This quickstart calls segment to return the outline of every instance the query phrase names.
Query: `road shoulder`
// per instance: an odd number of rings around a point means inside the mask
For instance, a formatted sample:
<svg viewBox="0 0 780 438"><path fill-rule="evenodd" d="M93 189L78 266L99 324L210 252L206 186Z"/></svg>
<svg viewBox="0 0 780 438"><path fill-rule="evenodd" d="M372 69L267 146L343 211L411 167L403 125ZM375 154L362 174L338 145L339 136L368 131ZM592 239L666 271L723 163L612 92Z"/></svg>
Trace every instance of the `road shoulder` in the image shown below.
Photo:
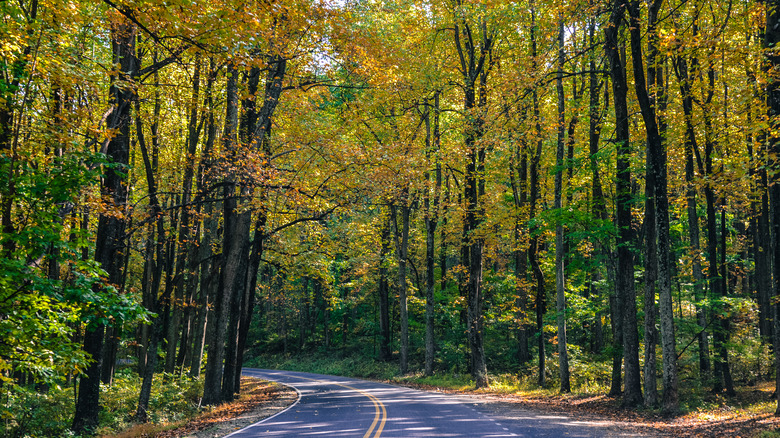
<svg viewBox="0 0 780 438"><path fill-rule="evenodd" d="M216 407L210 412L206 413L183 426L156 438L213 438L225 436L284 411L298 400L298 393L293 389L277 382L265 382L260 379L248 377L241 378L264 383L263 390L257 391L242 399Z"/></svg>

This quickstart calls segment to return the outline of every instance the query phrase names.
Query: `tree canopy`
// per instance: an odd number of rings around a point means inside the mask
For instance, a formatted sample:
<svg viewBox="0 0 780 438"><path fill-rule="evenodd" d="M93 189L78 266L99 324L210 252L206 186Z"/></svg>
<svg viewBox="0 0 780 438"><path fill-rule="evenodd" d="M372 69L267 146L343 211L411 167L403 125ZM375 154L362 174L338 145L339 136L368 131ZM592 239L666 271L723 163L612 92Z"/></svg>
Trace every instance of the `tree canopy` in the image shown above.
<svg viewBox="0 0 780 438"><path fill-rule="evenodd" d="M564 392L590 385L605 387L628 407L644 405L670 413L680 412L680 382L693 379L717 393L733 394L735 384L774 377L780 333L774 317L780 274L780 186L778 182L778 2L570 0L278 1L11 0L0 3L0 292L0 390L45 392L48 385L79 385L71 429L86 434L98 427L101 384L110 385L119 364L129 364L141 380L135 418L146 422L152 381L161 372L203 379L205 405L235 398L242 365L264 355L312 350L398 363L400 373L469 373L477 387L489 386L491 375L509 373ZM32 434L21 421L4 427Z"/></svg>

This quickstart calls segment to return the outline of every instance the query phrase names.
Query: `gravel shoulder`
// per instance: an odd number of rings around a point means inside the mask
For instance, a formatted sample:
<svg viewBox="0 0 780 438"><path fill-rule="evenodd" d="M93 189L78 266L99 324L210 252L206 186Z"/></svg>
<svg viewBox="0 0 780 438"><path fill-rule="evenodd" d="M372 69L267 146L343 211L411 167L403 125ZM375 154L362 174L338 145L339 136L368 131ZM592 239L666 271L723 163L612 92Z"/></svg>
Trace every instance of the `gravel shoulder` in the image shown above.
<svg viewBox="0 0 780 438"><path fill-rule="evenodd" d="M220 422L206 428L183 436L183 438L213 438L226 436L236 431L275 415L283 411L297 401L298 397L298 393L293 389L282 384L276 383L279 387L276 397L271 400L264 402L248 411L237 416Z"/></svg>

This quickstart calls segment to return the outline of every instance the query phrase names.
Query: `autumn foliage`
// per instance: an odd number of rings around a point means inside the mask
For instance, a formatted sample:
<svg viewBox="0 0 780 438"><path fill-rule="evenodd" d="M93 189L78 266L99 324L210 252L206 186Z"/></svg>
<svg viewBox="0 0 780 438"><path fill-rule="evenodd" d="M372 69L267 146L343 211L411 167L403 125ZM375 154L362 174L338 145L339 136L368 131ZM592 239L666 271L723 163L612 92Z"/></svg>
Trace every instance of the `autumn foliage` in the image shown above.
<svg viewBox="0 0 780 438"><path fill-rule="evenodd" d="M163 372L203 381L202 404L215 405L236 398L243 362L267 355L308 351L398 363L398 374L469 374L477 387L489 387L492 375L509 375L566 393L592 387L619 397L626 409L643 405L672 416L687 409L692 386L730 397L740 385L775 379L780 331L775 319L780 273L780 188L777 179L779 97L777 2L571 0L277 1L12 0L0 4L0 392L12 397L46 397L51 386L77 386L72 431L87 435L100 426L100 399L119 368L129 367L140 382L132 421L149 422L153 383ZM2 415L6 433L37 435L10 409Z"/></svg>

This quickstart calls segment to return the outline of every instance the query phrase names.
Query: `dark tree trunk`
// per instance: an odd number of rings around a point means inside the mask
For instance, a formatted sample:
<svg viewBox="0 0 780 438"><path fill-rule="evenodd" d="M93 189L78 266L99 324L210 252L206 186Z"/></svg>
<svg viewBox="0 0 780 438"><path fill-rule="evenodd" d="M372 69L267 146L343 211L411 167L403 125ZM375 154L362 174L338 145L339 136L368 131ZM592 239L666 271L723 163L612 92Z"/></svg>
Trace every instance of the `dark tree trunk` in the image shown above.
<svg viewBox="0 0 780 438"><path fill-rule="evenodd" d="M381 230L381 244L379 264L379 283L378 287L379 301L380 335L380 353L379 358L383 361L390 361L392 357L392 351L390 347L391 334L390 323L389 289L388 278L388 262L387 258L390 252L390 219L388 218Z"/></svg>
<svg viewBox="0 0 780 438"><path fill-rule="evenodd" d="M239 324L235 366L234 379L234 394L238 394L240 390L240 380L243 363L243 359L249 331L254 313L258 276L264 248L265 229L267 220L267 216L265 212L261 210L258 215L255 225L255 233L249 258L249 265L246 282L247 286L243 294ZM307 293L306 303L307 307L307 320L308 318L308 291Z"/></svg>
<svg viewBox="0 0 780 438"><path fill-rule="evenodd" d="M540 234L535 226L530 231L531 239L529 244L528 257L536 284L535 305L536 317L538 365L538 375L537 382L540 387L544 387L546 383L545 353L544 316L546 309L546 298L545 281L539 258ZM538 91L538 87L534 84L532 95L534 134L534 139L536 143L536 149L531 158L530 169L530 182L529 221L533 222L536 212L536 207L540 200L540 192L539 169L542 151L542 133ZM536 10L531 8L531 46L532 68L536 72L538 58L536 28Z"/></svg>
<svg viewBox="0 0 780 438"><path fill-rule="evenodd" d="M621 352L625 365L625 387L624 403L633 407L642 401L638 355L638 340L636 306L633 272L633 256L631 248L633 244L631 210L632 198L630 168L629 118L627 100L628 88L626 78L626 68L621 57L620 50L619 35L625 13L626 4L618 0L614 0L608 26L605 32L605 49L610 65L615 116L615 141L617 145L616 178L617 260L616 288L613 309L613 324L615 331L615 351ZM620 376L619 363L616 358L613 362L613 380L610 395L619 395L620 385L614 378Z"/></svg>
<svg viewBox="0 0 780 438"><path fill-rule="evenodd" d="M198 126L198 107L200 84L200 75L201 65L200 56L196 54L192 83L192 95L190 100L187 145L182 182L182 205L178 238L178 252L176 262L174 280L174 298L171 307L173 311L171 325L169 329L165 368L167 373L174 373L176 364L176 349L179 342L180 333L187 333L183 329L183 319L190 306L186 306L185 293L186 286L190 283L190 278L193 274L189 272L188 265L192 234L192 214L193 210L191 205L193 182L195 174L195 161L200 133Z"/></svg>
<svg viewBox="0 0 780 438"><path fill-rule="evenodd" d="M233 176L226 176L225 181L223 209L224 213L222 267L219 278L219 285L215 298L215 315L214 328L211 338L207 340L208 346L208 359L205 372L203 404L218 404L222 401L221 390L224 357L230 306L235 291L234 287L239 276L238 267L243 245L249 231L246 212L242 215L237 212L236 183ZM235 150L236 135L238 124L238 71L231 65L227 85L227 97L224 136L225 150Z"/></svg>
<svg viewBox="0 0 780 438"><path fill-rule="evenodd" d="M697 320L700 327L700 332L698 336L699 356L699 368L702 376L707 375L710 371L709 342L707 330L707 315L705 306L700 303L706 299L706 293L701 263L700 244L700 230L697 209L695 178L694 155L698 156L698 148L693 121L693 97L691 89L692 84L686 59L682 53L676 57L674 65L679 84L685 123L685 153L686 163L685 167L687 210L689 230L690 248L692 255L692 275L694 283L694 297L696 302Z"/></svg>
<svg viewBox="0 0 780 438"><path fill-rule="evenodd" d="M711 105L714 93L715 81L715 72L711 63L707 70L706 96L702 103L705 137L705 144L704 171L708 178L705 187L705 196L707 208L708 258L709 266L710 290L721 298L725 298L727 289L726 280L726 273L720 270L726 265L719 263L717 216L717 198L712 178L715 174L713 167L713 157L715 150L715 144ZM716 325L713 332L714 364L714 381L713 392L720 394L725 388L727 395L731 396L735 394L728 364L727 335L728 325L727 318L723 315L726 310L724 302L715 305Z"/></svg>
<svg viewBox="0 0 780 438"><path fill-rule="evenodd" d="M167 258L165 251L166 230L165 223L165 217L159 198L156 174L158 167L158 143L154 140L151 155L148 148L141 118L136 116L136 135L142 156L149 195L149 203L150 213L153 218L156 229L156 239L154 238L155 230L151 228L148 243L147 257L150 264L150 270L148 274L149 289L145 291L144 304L149 311L159 315L161 303L167 301L168 295L158 296L164 272L164 262ZM164 325L158 315L148 330L148 344L142 376L142 382L137 409L135 415L135 420L143 423L148 421L148 410L151 397L151 390L158 359L157 351L159 343L164 334ZM155 93L154 115L155 119L152 126L153 136L157 131L155 125L159 119L161 103L159 93ZM136 113L140 115L140 102L135 100ZM155 73L155 84L159 87L159 76Z"/></svg>
<svg viewBox="0 0 780 438"><path fill-rule="evenodd" d="M663 410L667 413L676 413L679 409L677 374L677 356L675 344L673 305L671 291L669 224L666 166L666 154L660 132L656 108L657 104L657 94L663 92L663 86L659 87L661 70L657 67L658 47L658 36L655 28L659 9L662 2L658 0L651 2L648 9L648 31L649 37L647 62L648 66L647 83L645 79L641 42L640 4L637 0L629 2L631 45L636 95L641 109L647 136L647 146L650 168L649 172L653 173L652 181L647 182L654 185L652 201L655 205L655 224L647 224L655 227L657 242L657 269L659 293L659 311L661 322L661 340L663 355ZM650 94L648 83L654 86L654 95Z"/></svg>
<svg viewBox="0 0 780 438"><path fill-rule="evenodd" d="M445 174L444 189L444 195L440 217L441 217L441 223L439 227L440 233L440 268L441 274L440 283L442 292L447 290L448 282L447 245L447 238L446 234L447 224L447 216L450 199L449 174Z"/></svg>
<svg viewBox="0 0 780 438"><path fill-rule="evenodd" d="M604 225L609 220L601 181L598 163L599 144L601 131L601 120L606 109L602 109L600 102L600 89L603 83L597 75L596 55L592 53L589 63L589 142L590 164L592 179L592 214L594 218ZM594 320L592 350L597 354L603 350L604 339L602 324L602 312L598 311ZM590 297L597 303L601 303L601 290L597 285L601 277L599 269L594 267L591 272L590 285ZM608 259L607 249L603 243L601 236L597 236L594 243L596 255L604 259ZM596 19L589 19L588 32L590 45L595 47L595 35Z"/></svg>
<svg viewBox="0 0 780 438"><path fill-rule="evenodd" d="M426 116L426 122L427 134L426 138L427 148L426 155L430 164L432 156L435 161L435 178L432 205L428 190L424 200L425 207L426 241L426 301L425 324L426 328L425 343L425 375L429 376L433 374L433 369L435 350L434 326L435 298L434 292L435 288L435 234L438 221L438 213L442 181L441 166L439 157L440 143L439 120L440 111L439 102L439 94L437 91L434 96L433 109L433 128L431 133L430 110ZM430 181L430 173L426 171L425 180Z"/></svg>
<svg viewBox="0 0 780 438"><path fill-rule="evenodd" d="M227 399L238 393L240 386L240 378L243 362L243 352L254 309L254 294L266 231L267 214L266 209L267 194L265 188L261 186L258 194L261 207L255 226L255 238L252 245L252 257L248 265L244 265L243 284L237 291L241 295L239 304L246 304L237 315L240 322L230 333L230 338L236 340L235 353L231 367L236 369L232 374L232 380L226 380L228 388L223 390L223 396ZM287 59L276 53L268 61L269 67L266 78L262 105L259 111L255 113L256 103L250 99L246 106L245 116L246 116L245 130L248 134L247 141L251 148L259 150L265 162L270 162L272 158L269 142L274 114L283 90L283 82L286 73ZM254 95L258 85L260 70L255 68L250 72L249 83L249 91ZM252 215L247 212L244 264L249 255L249 229Z"/></svg>
<svg viewBox="0 0 780 438"><path fill-rule="evenodd" d="M656 220L655 197L655 174L652 170L651 155L649 149L646 153L646 176L645 197L646 195L644 222L645 243L644 308L644 341L645 345L644 362L644 404L649 407L654 407L658 403L656 363L657 329L656 331L657 310L655 302L658 270Z"/></svg>
<svg viewBox="0 0 780 438"><path fill-rule="evenodd" d="M225 340L225 350L224 367L222 379L222 401L230 401L238 391L236 384L238 377L236 373L240 374L240 367L237 362L239 338L238 340L239 325L243 312L242 305L248 289L249 247L249 237L251 217L251 212L241 212L239 216L239 229L241 233L236 235L241 239L237 242L240 246L238 260L238 265L234 282L233 293L230 303L229 318Z"/></svg>
<svg viewBox="0 0 780 438"><path fill-rule="evenodd" d="M571 393L567 348L565 282L565 252L563 223L559 220L556 225L555 234L556 255L555 259L556 269L556 311L559 365L560 391L564 393ZM562 208L562 197L565 136L565 98L563 84L563 65L565 60L564 41L564 30L563 19L559 17L558 48L558 69L556 81L557 97L557 114L558 118L557 129L556 169L554 181L554 208L559 212Z"/></svg>
<svg viewBox="0 0 780 438"><path fill-rule="evenodd" d="M126 85L133 82L138 71L138 62L135 52L135 27L125 23L118 23L111 29L114 63L121 65L121 77L113 77L109 92L112 110L107 119L107 128L117 133L105 142L106 155L119 167L106 168L101 190L104 199L109 199L117 211L125 211L128 198L128 191L123 168L129 164L131 107L135 96L133 87ZM96 321L88 323L85 335L84 351L94 359L87 368L85 374L81 379L72 430L77 433L90 433L98 424L100 385L103 343L105 327L102 323ZM124 217L103 214L99 219L96 240L95 259L107 273L109 283L116 285L121 284L125 253L124 254L126 221Z"/></svg>
<svg viewBox="0 0 780 438"><path fill-rule="evenodd" d="M774 275L773 284L773 289L775 301L774 322L774 341L776 384L775 394L780 395L780 299L780 247L777 243L780 239L780 172L777 172L778 158L773 158L769 163L772 173L770 189L772 237L774 242L773 249L774 262L772 271ZM769 0L765 3L767 8L764 47L770 49L767 53L767 69L771 72L780 68L780 54L777 49L780 44L780 0ZM767 85L767 109L770 125L768 131L768 152L776 157L780 155L780 139L777 134L780 115L780 79L775 75L770 75L770 80ZM780 396L776 396L777 408L774 416L780 416Z"/></svg>
<svg viewBox="0 0 780 438"><path fill-rule="evenodd" d="M225 190L224 211L223 261L219 282L219 288L216 299L214 337L208 341L209 351L204 384L203 404L220 404L225 398L232 399L232 391L229 395L222 392L222 387L225 381L224 374L233 372L230 365L235 363L235 348L237 340L235 329L236 323L231 324L231 315L235 310L235 302L243 291L247 265L245 261L247 256L251 216L249 212L240 212L239 194L235 192L235 185L228 185ZM228 381L232 384L232 379Z"/></svg>
<svg viewBox="0 0 780 438"><path fill-rule="evenodd" d="M391 220L393 227L393 232L396 249L398 267L400 326L400 371L402 375L408 373L408 358L409 344L408 321L407 292L408 294L407 277L407 270L408 244L410 215L411 207L407 206L408 199L402 199L403 205L400 207L401 211L401 224L399 229L397 211L398 207L391 205Z"/></svg>
<svg viewBox="0 0 780 438"><path fill-rule="evenodd" d="M238 259L239 263L235 280L233 296L230 302L230 310L226 336L224 367L221 392L223 401L231 401L239 391L241 366L238 360L238 352L240 339L239 332L242 328L240 322L248 309L242 308L242 304L249 304L249 290L256 276L259 265L259 257L256 261L258 266L254 266L254 276L249 262L250 250L250 234L251 212L247 211L240 214L240 223L245 223L246 235L241 237L240 255ZM258 146L263 144L262 139L254 139L258 121L258 114L255 99L259 85L260 69L254 66L246 75L247 89L247 96L242 101L242 107L238 134L241 147L249 145ZM249 199L255 191L251 181L242 181L242 198ZM265 224L263 219L255 231L255 240L261 246L263 230ZM287 339L285 335L285 353L287 345Z"/></svg>
<svg viewBox="0 0 780 438"><path fill-rule="evenodd" d="M467 280L464 284L467 308L467 330L471 365L470 370L477 388L486 387L488 384L484 350L482 305L484 300L482 286L484 238L480 237L477 232L484 220L484 208L481 201L485 188L484 166L487 148L480 141L484 133L484 120L487 103L487 78L493 61L491 55L494 41L484 17L479 18L478 31L463 17L457 17L454 31L455 43L464 93L463 108L467 118L464 130L465 155L464 192L464 213L462 246L463 262L467 270ZM479 35L479 39L475 40L472 35Z"/></svg>
<svg viewBox="0 0 780 438"><path fill-rule="evenodd" d="M207 136L198 169L197 178L197 189L196 216L198 220L195 231L195 238L198 242L197 247L191 252L191 268L195 273L199 268L200 272L197 284L193 286L198 289L196 312L193 318L192 341L189 365L189 377L200 377L209 311L209 296L213 297L212 286L216 277L219 263L213 260L212 247L212 239L219 239L218 219L213 217L217 201L213 200L211 196L205 193L208 185L213 181L207 172L213 163L212 153L217 135L217 127L214 116L213 89L213 84L216 79L216 70L214 60L210 59L204 102L204 110L208 112L206 118Z"/></svg>
<svg viewBox="0 0 780 438"><path fill-rule="evenodd" d="M720 256L719 260L721 264L719 270L722 276L721 285L721 295L725 300L729 294L729 272L726 257L726 240L727 236L726 225L726 208L727 206L725 197L720 198L720 245L719 243ZM729 396L735 396L734 384L729 365L727 344L729 340L731 331L730 318L724 318L722 322L722 328L725 339L719 351L721 357L721 361L726 365L723 368L723 375L725 387ZM721 174L723 170L721 167Z"/></svg>
<svg viewBox="0 0 780 438"><path fill-rule="evenodd" d="M105 335L103 357L103 362L101 382L106 385L112 385L120 342L122 335L122 326L121 322L116 322L112 326L107 327Z"/></svg>
<svg viewBox="0 0 780 438"><path fill-rule="evenodd" d="M523 248L525 244L521 235L524 224L523 211L527 204L528 190L528 159L527 142L521 139L521 143L512 154L509 170L514 202L514 248L513 252L517 313L516 317L518 322L517 337L518 348L517 359L520 365L526 365L531 359L531 354L529 348L529 330L528 317L529 305L528 288L526 283L528 251ZM523 121L526 117L526 108L523 112Z"/></svg>

